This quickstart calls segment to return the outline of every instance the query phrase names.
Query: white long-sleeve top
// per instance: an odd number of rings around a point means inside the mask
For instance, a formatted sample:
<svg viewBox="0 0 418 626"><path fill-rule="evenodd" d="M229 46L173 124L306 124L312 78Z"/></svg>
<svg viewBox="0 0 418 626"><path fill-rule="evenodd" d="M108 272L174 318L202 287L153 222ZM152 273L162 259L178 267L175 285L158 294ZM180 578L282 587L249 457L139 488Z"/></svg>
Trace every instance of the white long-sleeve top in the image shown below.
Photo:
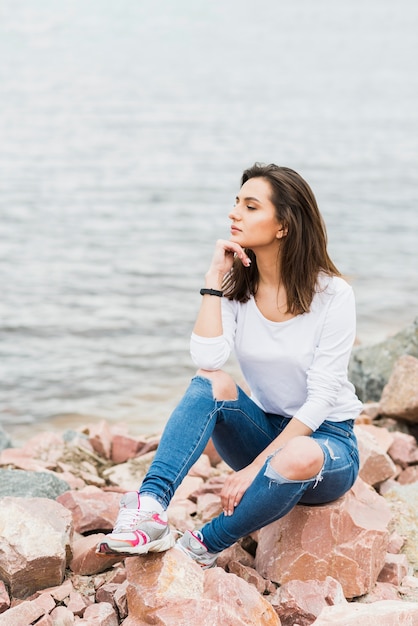
<svg viewBox="0 0 418 626"><path fill-rule="evenodd" d="M245 303L223 299L222 304L223 335L207 339L192 333L191 340L191 355L194 362L199 368L214 370L222 368L234 349L244 377L251 390L251 397L265 412L290 417L295 417L314 431L326 420L337 422L356 418L361 411L362 405L355 393L354 386L348 381L347 372L350 355L355 338L356 321L353 289L341 278L321 275L318 282L318 289L313 298L310 311L283 322L273 322L263 316L252 297Z"/></svg>

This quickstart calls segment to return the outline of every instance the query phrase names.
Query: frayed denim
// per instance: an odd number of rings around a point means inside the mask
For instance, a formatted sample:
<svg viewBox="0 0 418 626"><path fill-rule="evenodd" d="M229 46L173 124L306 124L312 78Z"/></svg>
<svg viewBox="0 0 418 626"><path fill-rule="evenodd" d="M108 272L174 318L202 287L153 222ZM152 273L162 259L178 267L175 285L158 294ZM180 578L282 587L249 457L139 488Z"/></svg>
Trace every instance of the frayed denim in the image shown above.
<svg viewBox="0 0 418 626"><path fill-rule="evenodd" d="M153 462L140 488L140 493L151 495L167 508L176 490L192 466L201 455L211 437L219 454L232 469L237 471L249 465L282 431L289 422L289 418L266 413L261 409L238 387L238 399L228 401L218 401L213 398L212 382L203 376L195 376L182 399L173 412L166 426ZM323 504L337 499L349 490L358 475L359 459L356 437L353 432L353 419L342 422L324 422L312 435L322 449L324 456L323 466L317 475L304 481L291 480L279 474L271 465L269 457L235 509L232 516L219 515L202 528L204 542L210 552L217 553L230 546L240 538L284 516L297 504Z"/></svg>

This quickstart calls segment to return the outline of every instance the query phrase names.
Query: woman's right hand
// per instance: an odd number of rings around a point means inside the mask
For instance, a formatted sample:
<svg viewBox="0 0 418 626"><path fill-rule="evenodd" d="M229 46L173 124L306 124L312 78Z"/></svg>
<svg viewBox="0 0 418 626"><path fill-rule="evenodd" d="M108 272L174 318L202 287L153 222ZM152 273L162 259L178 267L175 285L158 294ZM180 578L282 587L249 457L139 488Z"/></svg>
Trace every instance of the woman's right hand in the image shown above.
<svg viewBox="0 0 418 626"><path fill-rule="evenodd" d="M218 239L216 243L215 248L210 267L208 271L208 275L218 275L223 277L231 270L235 255L240 258L242 263L245 267L249 267L251 260L240 245L234 242L228 240Z"/></svg>

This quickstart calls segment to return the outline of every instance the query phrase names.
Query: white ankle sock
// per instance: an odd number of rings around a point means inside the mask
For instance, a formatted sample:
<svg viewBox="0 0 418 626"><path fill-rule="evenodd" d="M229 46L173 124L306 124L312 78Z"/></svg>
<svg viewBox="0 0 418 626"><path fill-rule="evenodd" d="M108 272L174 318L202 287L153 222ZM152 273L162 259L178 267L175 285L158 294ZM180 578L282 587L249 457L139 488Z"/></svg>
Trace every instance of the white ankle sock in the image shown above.
<svg viewBox="0 0 418 626"><path fill-rule="evenodd" d="M151 496L147 495L140 495L140 509L145 511L161 513L165 511L165 509L160 502Z"/></svg>

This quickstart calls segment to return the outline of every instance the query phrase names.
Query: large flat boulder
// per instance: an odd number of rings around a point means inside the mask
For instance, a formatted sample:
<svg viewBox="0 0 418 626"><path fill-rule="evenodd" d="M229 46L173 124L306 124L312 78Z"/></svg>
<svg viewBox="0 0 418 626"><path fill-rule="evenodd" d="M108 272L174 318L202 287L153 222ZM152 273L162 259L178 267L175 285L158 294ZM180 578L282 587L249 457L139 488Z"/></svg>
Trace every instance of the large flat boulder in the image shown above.
<svg viewBox="0 0 418 626"><path fill-rule="evenodd" d="M351 490L342 498L329 504L318 506L297 506L283 518L261 529L258 533L258 544L255 561L255 567L263 577L280 584L295 580L307 581L311 580L324 581L328 575L340 582L346 598L353 598L364 594L372 589L384 564L389 540L388 525L392 516L390 508L383 497L379 495L359 478Z"/></svg>

